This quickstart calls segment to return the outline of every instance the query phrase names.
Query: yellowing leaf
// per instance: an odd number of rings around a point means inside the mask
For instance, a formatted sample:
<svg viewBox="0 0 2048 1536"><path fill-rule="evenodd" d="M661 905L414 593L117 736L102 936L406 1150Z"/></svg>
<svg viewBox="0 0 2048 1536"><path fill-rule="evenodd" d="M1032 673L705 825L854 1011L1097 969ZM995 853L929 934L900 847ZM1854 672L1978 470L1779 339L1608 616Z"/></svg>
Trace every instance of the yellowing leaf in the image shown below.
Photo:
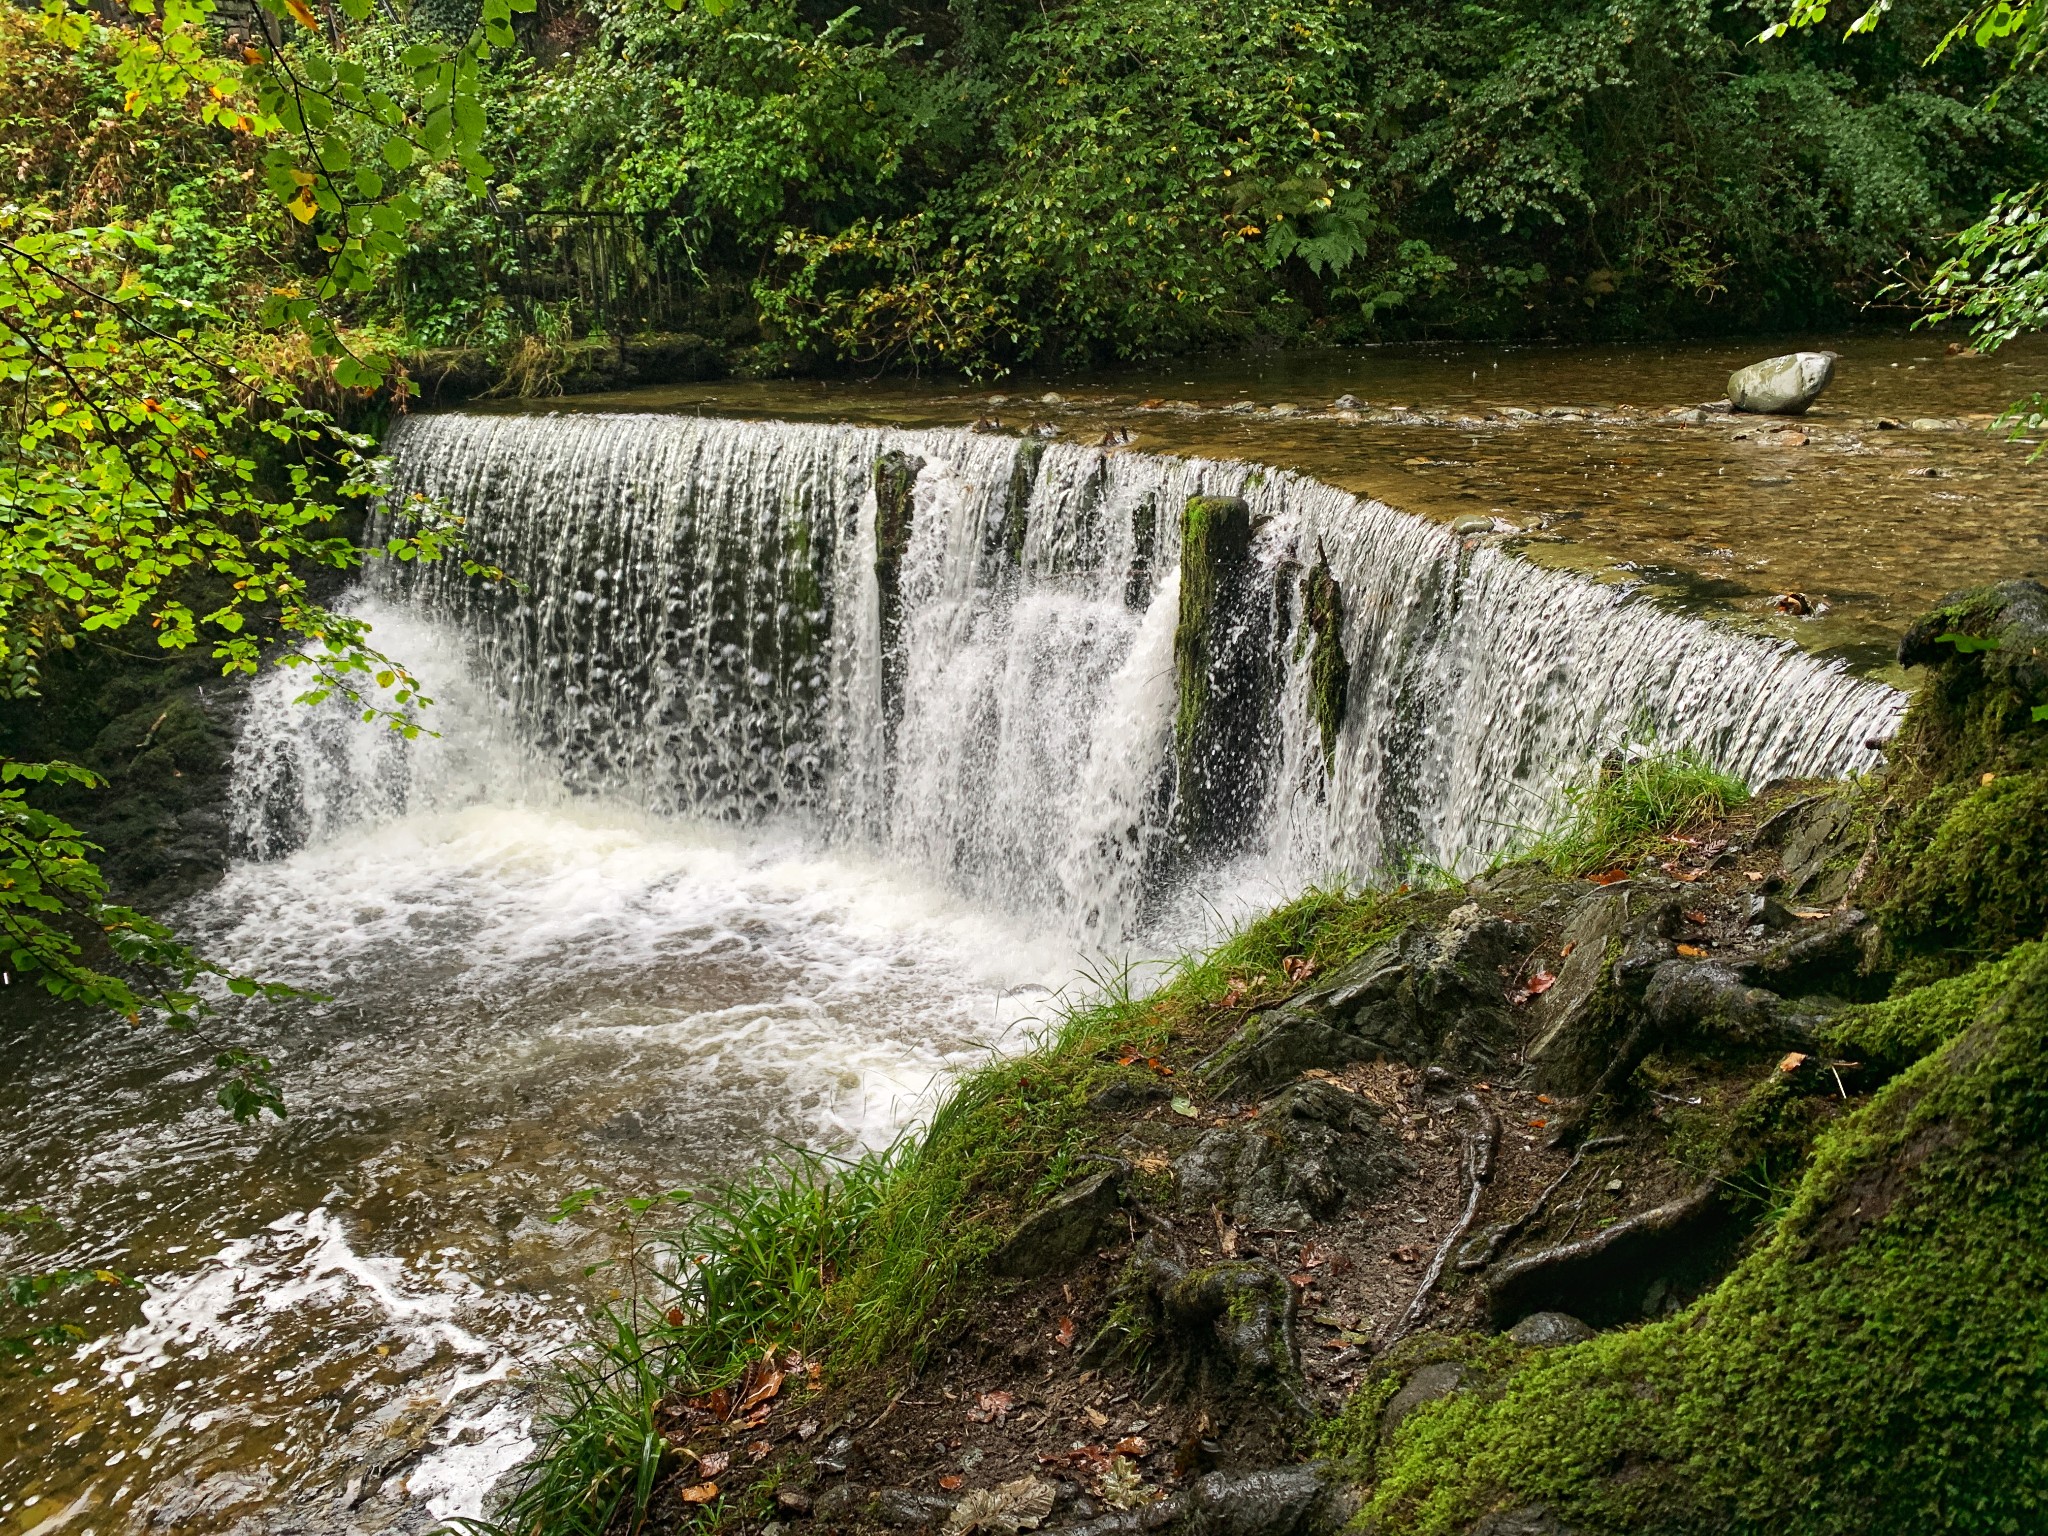
<svg viewBox="0 0 2048 1536"><path fill-rule="evenodd" d="M302 223L309 223L316 215L318 209L309 186L302 186L298 192L286 205L287 211Z"/></svg>
<svg viewBox="0 0 2048 1536"><path fill-rule="evenodd" d="M317 31L319 26L317 17L305 0L285 0L286 7L294 18L304 27Z"/></svg>

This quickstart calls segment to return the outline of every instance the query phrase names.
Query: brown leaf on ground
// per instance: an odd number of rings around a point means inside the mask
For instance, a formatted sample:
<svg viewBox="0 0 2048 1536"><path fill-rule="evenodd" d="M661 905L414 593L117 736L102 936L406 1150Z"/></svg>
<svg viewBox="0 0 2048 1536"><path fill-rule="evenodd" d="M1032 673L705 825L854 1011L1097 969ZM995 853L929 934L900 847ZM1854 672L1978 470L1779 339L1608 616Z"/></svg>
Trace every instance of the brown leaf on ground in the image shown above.
<svg viewBox="0 0 2048 1536"><path fill-rule="evenodd" d="M1150 1448L1145 1440L1135 1435L1123 1439L1111 1448L1111 1454L1138 1458L1142 1458L1149 1454Z"/></svg>
<svg viewBox="0 0 2048 1536"><path fill-rule="evenodd" d="M1316 1277L1311 1271L1301 1270L1290 1274L1288 1278L1295 1287L1305 1289L1315 1283Z"/></svg>
<svg viewBox="0 0 2048 1536"><path fill-rule="evenodd" d="M979 1394L977 1408L968 1410L967 1417L970 1422L981 1423L1003 1423L1016 1406L1019 1398L1014 1394L1003 1390L993 1390Z"/></svg>
<svg viewBox="0 0 2048 1536"><path fill-rule="evenodd" d="M715 1482L706 1481L698 1484L683 1488L678 1496L683 1502L691 1504L707 1504L718 1496L719 1488Z"/></svg>
<svg viewBox="0 0 2048 1536"><path fill-rule="evenodd" d="M1403 1245L1393 1250L1391 1257L1402 1263L1414 1263L1419 1261L1421 1255L1419 1249L1411 1245Z"/></svg>
<svg viewBox="0 0 2048 1536"><path fill-rule="evenodd" d="M732 1407L732 1394L729 1388L721 1387L708 1393L686 1399L680 1405L683 1416L710 1420L723 1423L731 1417Z"/></svg>
<svg viewBox="0 0 2048 1536"><path fill-rule="evenodd" d="M1618 866L1587 876L1590 883L1603 886L1619 883L1629 878L1629 871L1623 867Z"/></svg>
<svg viewBox="0 0 2048 1536"><path fill-rule="evenodd" d="M1510 994L1510 1002L1520 1005L1548 991L1555 984L1556 978L1554 974L1546 971L1540 971L1530 978L1526 985Z"/></svg>
<svg viewBox="0 0 2048 1536"><path fill-rule="evenodd" d="M938 1480L938 1485L942 1490L950 1492L957 1490L964 1484L964 1478L958 1474L948 1474L941 1476Z"/></svg>
<svg viewBox="0 0 2048 1536"><path fill-rule="evenodd" d="M775 1447L773 1442L768 1440L756 1440L747 1444L746 1449L750 1461L756 1463L761 1461L774 1451Z"/></svg>
<svg viewBox="0 0 2048 1536"><path fill-rule="evenodd" d="M728 1453L719 1452L698 1457L698 1470L700 1477L707 1480L716 1478L726 1470L730 1463L731 1458Z"/></svg>
<svg viewBox="0 0 2048 1536"><path fill-rule="evenodd" d="M1678 954L1687 958L1698 959L1705 958L1708 952L1705 948L1690 944L1680 943L1675 946Z"/></svg>
<svg viewBox="0 0 2048 1536"><path fill-rule="evenodd" d="M1070 1316L1064 1316L1059 1319L1054 1337L1059 1346L1066 1349L1071 1349L1075 1340L1077 1329L1074 1319Z"/></svg>
<svg viewBox="0 0 2048 1536"><path fill-rule="evenodd" d="M1708 914L1700 910L1686 910L1683 914L1685 920L1691 923L1702 925L1706 924L1709 920Z"/></svg>
<svg viewBox="0 0 2048 1536"><path fill-rule="evenodd" d="M1282 960L1282 970L1288 981L1297 985L1309 979L1315 974L1317 967L1313 960L1304 956L1289 956Z"/></svg>

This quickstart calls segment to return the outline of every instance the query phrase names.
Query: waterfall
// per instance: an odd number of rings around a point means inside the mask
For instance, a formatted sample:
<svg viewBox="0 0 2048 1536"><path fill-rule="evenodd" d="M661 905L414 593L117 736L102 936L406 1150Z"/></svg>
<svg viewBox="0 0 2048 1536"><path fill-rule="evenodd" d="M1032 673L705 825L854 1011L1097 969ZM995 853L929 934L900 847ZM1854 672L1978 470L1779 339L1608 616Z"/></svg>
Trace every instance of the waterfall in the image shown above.
<svg viewBox="0 0 2048 1536"><path fill-rule="evenodd" d="M1200 890L1250 868L1270 887L1382 872L1411 858L1466 869L1511 846L1588 763L1633 733L1697 750L1751 783L1860 770L1895 726L1903 696L1796 649L1657 607L1301 476L1244 465L973 434L651 415L445 415L408 420L393 436L396 507L415 493L444 502L465 518L470 557L506 570L512 583L475 583L450 564L378 572L379 599L439 625L425 655L408 655L430 689L459 673L460 717L515 745L532 782L628 797L651 809L737 823L786 818L935 873L961 890L1110 944L1138 930L1172 887ZM417 803L478 792L480 748L344 744L333 715L261 707L245 742L244 836L258 851ZM1233 783L1224 843L1196 848L1183 834L1187 777L1176 778L1182 511L1194 495L1241 498L1251 513L1248 565L1228 592L1217 647L1264 667L1257 691L1214 698L1235 712L1229 759L1204 771ZM1345 713L1327 752L1311 694L1316 644L1301 577L1321 561L1341 598Z"/></svg>

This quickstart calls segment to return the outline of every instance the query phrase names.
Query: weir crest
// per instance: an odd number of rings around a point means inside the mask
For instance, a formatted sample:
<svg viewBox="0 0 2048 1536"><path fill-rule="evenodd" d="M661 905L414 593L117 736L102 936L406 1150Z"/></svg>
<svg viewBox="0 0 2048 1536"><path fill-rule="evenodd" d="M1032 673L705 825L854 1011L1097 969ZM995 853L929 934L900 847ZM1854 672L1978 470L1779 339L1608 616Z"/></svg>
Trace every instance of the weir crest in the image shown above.
<svg viewBox="0 0 2048 1536"><path fill-rule="evenodd" d="M1469 870L1514 843L1588 764L1630 738L1693 748L1749 781L1841 774L1873 764L1904 703L1901 694L1801 651L1655 606L1308 478L1244 465L973 434L656 415L441 415L407 420L392 436L397 491L441 498L465 518L471 558L506 569L519 585L478 585L449 564L379 572L372 600L425 655L390 640L444 701L438 744L376 740L343 711L295 709L289 673L260 685L240 752L239 832L258 856L413 808L535 785L628 798L652 810L740 823L786 818L925 870L973 895L1110 945L1141 930L1157 904L1196 892L1221 869L1254 867L1276 892L1314 880L1380 874L1414 861ZM493 747L458 739L484 724Z"/></svg>

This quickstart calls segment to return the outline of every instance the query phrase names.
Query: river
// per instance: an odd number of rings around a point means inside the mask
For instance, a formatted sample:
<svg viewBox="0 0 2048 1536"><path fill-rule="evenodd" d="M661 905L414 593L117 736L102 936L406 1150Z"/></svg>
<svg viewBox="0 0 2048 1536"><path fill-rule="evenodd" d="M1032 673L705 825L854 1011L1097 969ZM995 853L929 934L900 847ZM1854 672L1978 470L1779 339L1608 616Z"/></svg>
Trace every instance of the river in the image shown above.
<svg viewBox="0 0 2048 1536"><path fill-rule="evenodd" d="M1898 717L1882 644L1940 586L2035 568L2046 523L2024 452L1970 429L2021 382L2027 359L1951 360L1923 340L1838 341L1843 377L1792 445L1743 420L1668 414L1716 393L1734 352L1456 348L1278 359L998 388L725 384L417 419L395 436L401 482L456 504L480 549L523 584L480 591L447 572L377 579L350 600L427 681L436 736L410 745L292 700L300 684L280 673L251 690L234 781L240 861L180 917L219 955L328 997L226 1016L203 1047L46 1009L10 1018L0 1099L0 1208L41 1207L49 1223L11 1235L5 1264L109 1264L141 1279L72 1313L91 1338L0 1377L0 1532L392 1532L483 1509L488 1488L529 1449L546 1359L610 1293L615 1231L598 1209L552 1220L573 1191L703 1187L790 1143L842 1152L887 1143L965 1066L1020 1043L1093 973L1161 955L1315 879L1364 874L1413 858L1468 868L1507 848L1584 761L1631 734L1697 746L1753 780L1865 767ZM1199 856L1176 845L1169 811L1179 507L1193 491L1245 495L1260 520L1254 572L1233 621L1271 700L1232 771L1247 786L1238 837ZM1346 593L1351 708L1327 753L1306 700L1298 572L1321 557ZM275 1056L292 1117L238 1128L211 1101L206 1059L231 1042ZM911 522L889 594L878 572L876 462L909 465ZM1828 611L1787 616L1774 599L1795 589Z"/></svg>

